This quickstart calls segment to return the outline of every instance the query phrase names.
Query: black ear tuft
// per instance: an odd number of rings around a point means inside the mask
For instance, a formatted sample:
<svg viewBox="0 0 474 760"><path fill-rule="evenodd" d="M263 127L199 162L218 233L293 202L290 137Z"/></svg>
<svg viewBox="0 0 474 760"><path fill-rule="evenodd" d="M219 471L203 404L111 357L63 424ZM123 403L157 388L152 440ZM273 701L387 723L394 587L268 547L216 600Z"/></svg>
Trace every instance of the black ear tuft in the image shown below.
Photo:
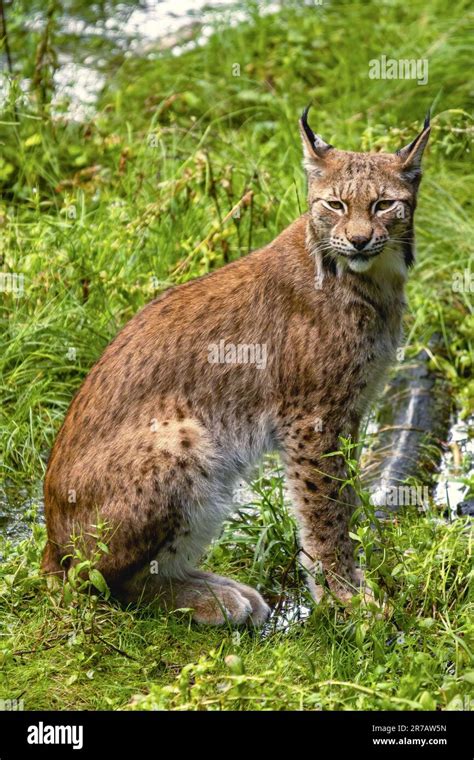
<svg viewBox="0 0 474 760"><path fill-rule="evenodd" d="M423 130L425 130L429 128L430 127L431 111L431 106L428 110L426 115L425 118Z"/></svg>
<svg viewBox="0 0 474 760"><path fill-rule="evenodd" d="M396 154L400 159L402 163L401 170L408 179L418 182L421 175L421 161L423 153L428 141L430 133L430 109L425 118L423 129L411 143L397 151Z"/></svg>
<svg viewBox="0 0 474 760"><path fill-rule="evenodd" d="M314 148L315 142L315 136L307 121L308 114L311 104L309 104L304 108L301 118L301 124L310 143Z"/></svg>
<svg viewBox="0 0 474 760"><path fill-rule="evenodd" d="M332 149L332 145L328 144L318 135L314 133L308 123L307 117L310 108L309 104L303 111L300 120L300 127L303 140L303 146L307 160L313 160L324 159L328 151Z"/></svg>

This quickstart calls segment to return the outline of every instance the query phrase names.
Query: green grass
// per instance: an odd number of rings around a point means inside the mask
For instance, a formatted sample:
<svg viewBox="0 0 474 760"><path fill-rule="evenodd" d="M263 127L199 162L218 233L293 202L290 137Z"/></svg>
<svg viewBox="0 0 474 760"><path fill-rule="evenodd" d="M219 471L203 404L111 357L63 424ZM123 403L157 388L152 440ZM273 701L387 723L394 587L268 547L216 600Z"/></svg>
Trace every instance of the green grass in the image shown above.
<svg viewBox="0 0 474 760"><path fill-rule="evenodd" d="M386 599L383 605L361 606L356 597L349 612L323 603L302 623L289 614L276 615L264 631L196 628L186 612L168 616L152 607L123 610L94 596L74 593L66 605L38 574L37 567L44 529L34 526L34 537L7 552L0 578L2 617L5 627L1 648L2 668L1 696L24 699L25 709L264 709L367 709L470 709L474 672L472 668L472 607L468 599L469 578L472 574L472 534L464 519L447 526L431 513L423 519L406 514L401 522L386 526L380 536L360 527L359 535L369 569L368 576L377 597ZM278 505L278 513L269 508L258 518L260 532L235 539L228 530L208 561L216 569L255 583L259 576L266 594L288 593L298 604L306 601L292 550L291 530ZM246 520L243 529L251 532Z"/></svg>
<svg viewBox="0 0 474 760"><path fill-rule="evenodd" d="M417 217L418 260L409 280L405 357L414 356L436 331L444 337L433 362L449 382L455 404L465 418L473 407L472 340L474 321L471 293L453 291L453 276L470 269L473 238L470 85L469 3L377 2L335 2L312 8L286 2L281 13L265 16L250 6L250 22L219 30L206 46L177 57L110 59L111 76L94 119L85 126L54 119L34 92L14 109L10 102L0 119L0 252L3 271L24 274L24 294L2 293L0 320L1 444L6 485L36 494L54 436L75 390L112 336L142 305L171 285L210 271L266 243L306 208L297 121L302 106L312 100L311 125L341 149L397 148L414 137L430 104L434 103L433 128ZM472 611L467 590L472 571L472 536L465 520L445 525L436 509L424 515L408 513L376 533L363 521L356 527L380 608L363 608L355 601L350 614L323 604L302 623L292 620L291 606L310 604L296 559L296 529L284 506L281 474L262 474L254 486L255 509L243 508L227 526L206 561L209 567L257 585L281 612L265 632L198 629L185 612L173 617L155 609L123 610L97 599L75 594L67 606L39 575L38 566L44 531L32 516L33 538L13 546L4 544L0 579L0 697L24 697L26 709L124 708L132 703L141 708L198 709L467 709L472 691ZM368 61L383 54L395 58L428 58L430 82L424 88L409 80L369 80ZM35 50L12 38L12 55L24 75L31 75ZM241 202L240 219L229 213Z"/></svg>

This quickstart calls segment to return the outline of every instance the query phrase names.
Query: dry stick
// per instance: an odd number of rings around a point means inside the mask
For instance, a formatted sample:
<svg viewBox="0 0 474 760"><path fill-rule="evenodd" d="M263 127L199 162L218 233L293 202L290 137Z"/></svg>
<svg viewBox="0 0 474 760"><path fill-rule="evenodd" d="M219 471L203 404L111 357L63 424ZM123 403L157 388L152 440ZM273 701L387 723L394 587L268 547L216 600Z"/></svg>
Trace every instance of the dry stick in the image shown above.
<svg viewBox="0 0 474 760"><path fill-rule="evenodd" d="M214 227L204 239L200 241L190 254L173 270L171 274L174 275L183 271L189 264L194 256L202 246L208 243L217 232L217 231ZM241 206L247 204L251 199L253 195L253 191L251 190L244 194L244 195L224 218L222 221L222 226L226 223Z"/></svg>
<svg viewBox="0 0 474 760"><path fill-rule="evenodd" d="M250 197L250 219L248 235L248 253L250 253L252 249L251 247L252 245L253 222L253 220L254 198L253 191Z"/></svg>
<svg viewBox="0 0 474 760"><path fill-rule="evenodd" d="M4 5L4 1L0 0L0 16L2 27L2 41L4 45L7 60L7 64L10 75L13 77L13 68L11 55L8 36L6 18ZM14 101L13 106L13 111L15 118L15 122L18 122L18 114L17 110L16 101Z"/></svg>
<svg viewBox="0 0 474 760"><path fill-rule="evenodd" d="M206 152L206 158L209 174L209 192L214 202L217 212L219 220L220 225L222 226L222 216L217 193L215 183L214 175L210 156Z"/></svg>
<svg viewBox="0 0 474 760"><path fill-rule="evenodd" d="M60 636L58 640L53 643L48 643L38 647L32 649L26 650L16 650L12 652L12 656L18 656L22 655L35 653L44 651L49 650L61 644L63 640L69 637L65 634Z"/></svg>
<svg viewBox="0 0 474 760"><path fill-rule="evenodd" d="M400 430L413 431L417 432L426 433L426 429L415 426L409 425L387 425L378 429L376 433L372 433L371 435L375 436L381 433L389 431Z"/></svg>
<svg viewBox="0 0 474 760"><path fill-rule="evenodd" d="M0 16L2 24L2 40L4 44L7 61L8 69L10 74L13 75L13 69L11 56L8 37L6 19L5 13L4 4L3 0L0 0Z"/></svg>
<svg viewBox="0 0 474 760"><path fill-rule="evenodd" d="M369 695L374 695L378 697L387 696L381 692L379 692L375 689L371 689L351 682L332 680L328 680L317 682L316 686L339 686L351 688ZM413 707L419 704L409 699L398 697L392 697L392 700L397 703L409 705Z"/></svg>
<svg viewBox="0 0 474 760"><path fill-rule="evenodd" d="M283 603L285 588L288 574L298 555L301 551L299 547L298 547L291 557L283 573L281 584L281 593L279 597L278 601L274 609L274 614L275 618L280 614Z"/></svg>
<svg viewBox="0 0 474 760"><path fill-rule="evenodd" d="M115 645L105 639L100 635L96 634L97 639L110 648L122 656L126 658L136 662L140 662L139 659L129 654Z"/></svg>
<svg viewBox="0 0 474 760"><path fill-rule="evenodd" d="M47 8L46 17L46 24L35 54L34 72L32 79L33 88L37 89L40 100L40 109L42 113L47 103L48 89L48 83L45 66L50 65L54 74L56 57L52 48L54 27L54 18L55 14L61 7L58 0L50 0ZM54 89L54 82L51 82L52 89Z"/></svg>
<svg viewBox="0 0 474 760"><path fill-rule="evenodd" d="M214 202L217 212L221 229L223 224L222 215L219 202L218 194L216 190L216 185L210 156L206 152L206 158L209 174L209 192ZM224 263L228 263L228 255L226 246L225 241L221 241L221 245L223 254Z"/></svg>

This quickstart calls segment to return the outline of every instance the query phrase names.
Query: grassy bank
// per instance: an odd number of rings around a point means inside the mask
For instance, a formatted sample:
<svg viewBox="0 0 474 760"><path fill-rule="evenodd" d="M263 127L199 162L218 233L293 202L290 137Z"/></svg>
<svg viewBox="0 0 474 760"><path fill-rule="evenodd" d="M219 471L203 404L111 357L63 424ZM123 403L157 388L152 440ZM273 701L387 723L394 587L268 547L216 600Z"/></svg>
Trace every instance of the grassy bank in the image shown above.
<svg viewBox="0 0 474 760"><path fill-rule="evenodd" d="M92 587L90 596L72 594L65 604L38 576L37 568L44 531L35 526L35 541L22 542L10 553L1 572L2 618L6 626L2 642L2 697L23 698L26 709L339 709L470 709L474 673L472 669L472 610L469 605L468 587L472 564L472 535L462 520L447 526L430 514L421 519L407 514L398 525L387 526L379 537L360 527L359 536L368 561L370 582L378 598L386 598L383 607L360 607L357 598L348 612L323 604L303 622L298 622L287 602L263 632L202 629L193 626L186 611L170 617L153 608L123 610L98 599ZM291 541L269 511L260 519L262 531L246 541L237 554L228 532L209 558L210 567L256 583L260 561L265 558L261 589L275 601L280 594L289 595L291 602L305 602L302 580L295 576L291 560Z"/></svg>
<svg viewBox="0 0 474 760"><path fill-rule="evenodd" d="M51 115L48 100L48 63L43 63L30 96L5 107L0 123L0 236L2 272L22 275L19 292L2 292L0 336L1 441L7 489L36 494L52 441L75 390L108 341L139 308L168 287L209 271L269 241L306 207L296 118L307 101L314 102L311 124L329 142L346 149L396 149L416 135L427 108L434 103L433 129L417 218L418 260L409 282L405 354L407 361L438 331L444 339L432 363L449 381L456 407L465 418L473 401L472 340L474 321L470 288L453 286L469 270L473 239L470 93L469 3L386 2L304 6L287 3L279 14L265 15L249 4L249 22L218 30L205 46L177 56L111 58L111 75L94 118L81 126ZM171 617L153 608L124 610L73 590L66 605L37 573L44 531L31 513L32 538L15 545L1 545L0 592L0 698L23 698L27 709L167 708L172 709L467 709L472 691L472 613L467 590L472 568L472 535L465 520L446 525L436 507L422 515L408 513L376 533L363 523L355 527L369 569L368 574L380 606L361 608L355 600L350 615L326 604L311 613L303 625L293 619L291 607L307 604L303 578L297 566L295 527L284 506L281 474L260 477L253 492L260 512L243 508L212 550L206 562L212 568L258 585L279 611L263 635L251 631L201 630L191 625L187 612ZM369 79L369 60L381 57L424 59L429 63L429 81ZM23 50L20 34L11 39L12 57L34 81L34 46ZM466 461L459 474L468 481Z"/></svg>

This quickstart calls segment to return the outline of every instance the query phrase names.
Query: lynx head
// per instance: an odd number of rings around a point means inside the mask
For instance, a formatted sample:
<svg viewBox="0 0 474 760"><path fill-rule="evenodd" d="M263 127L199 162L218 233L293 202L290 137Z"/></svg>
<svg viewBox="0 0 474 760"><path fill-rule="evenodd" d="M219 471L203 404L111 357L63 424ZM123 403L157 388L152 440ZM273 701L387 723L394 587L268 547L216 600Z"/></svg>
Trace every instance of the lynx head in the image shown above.
<svg viewBox="0 0 474 760"><path fill-rule="evenodd" d="M303 113L300 123L304 154L304 164L308 177L308 194L312 242L325 264L339 272L349 269L354 272L380 271L395 272L403 276L414 261L414 240L413 221L417 193L421 177L421 158L430 134L429 114L425 120L423 130L411 143L394 154L382 153L361 153L338 150L314 134L307 121L308 106Z"/></svg>

